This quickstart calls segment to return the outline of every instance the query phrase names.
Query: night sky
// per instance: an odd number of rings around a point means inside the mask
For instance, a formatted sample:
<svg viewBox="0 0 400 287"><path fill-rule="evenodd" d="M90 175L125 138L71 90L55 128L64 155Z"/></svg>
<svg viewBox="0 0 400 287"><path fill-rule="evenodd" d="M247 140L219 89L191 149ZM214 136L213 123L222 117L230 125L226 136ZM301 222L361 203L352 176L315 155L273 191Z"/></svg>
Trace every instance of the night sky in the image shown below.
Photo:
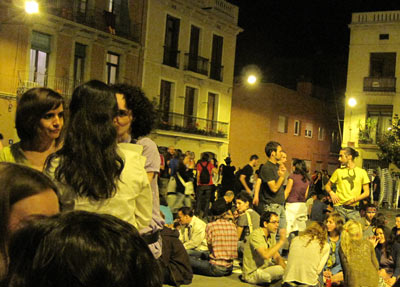
<svg viewBox="0 0 400 287"><path fill-rule="evenodd" d="M239 26L245 30L238 35L235 68L235 75L239 76L247 65L256 64L262 69L263 81L276 83L291 88L295 87L297 79L303 78L310 80L315 84L343 94L345 90L349 39L349 30L348 25L351 21L351 12L359 12L400 10L400 2L395 0L390 1L350 0L346 1L324 0L309 1L301 0L230 0L229 2L239 6Z"/></svg>

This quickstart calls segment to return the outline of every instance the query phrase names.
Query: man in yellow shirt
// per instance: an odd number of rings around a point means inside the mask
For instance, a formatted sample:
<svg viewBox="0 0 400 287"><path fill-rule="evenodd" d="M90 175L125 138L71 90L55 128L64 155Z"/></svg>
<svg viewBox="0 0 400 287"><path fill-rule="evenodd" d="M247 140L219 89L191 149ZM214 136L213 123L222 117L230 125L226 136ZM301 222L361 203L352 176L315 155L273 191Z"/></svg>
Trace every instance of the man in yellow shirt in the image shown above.
<svg viewBox="0 0 400 287"><path fill-rule="evenodd" d="M361 217L358 210L358 202L369 196L369 185L370 181L366 171L363 169L355 166L354 160L358 155L357 151L350 147L346 147L341 150L339 156L339 160L341 164L341 168L337 168L326 185L325 188L331 197L335 207L335 210L347 220L351 219L361 221ZM332 192L332 184L336 184L336 192Z"/></svg>

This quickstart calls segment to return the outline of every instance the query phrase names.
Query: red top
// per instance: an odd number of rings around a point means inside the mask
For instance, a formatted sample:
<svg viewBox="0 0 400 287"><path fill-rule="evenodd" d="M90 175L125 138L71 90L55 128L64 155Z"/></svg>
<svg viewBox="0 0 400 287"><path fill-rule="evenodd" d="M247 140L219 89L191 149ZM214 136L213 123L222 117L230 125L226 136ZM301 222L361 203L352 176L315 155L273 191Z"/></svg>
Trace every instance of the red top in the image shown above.
<svg viewBox="0 0 400 287"><path fill-rule="evenodd" d="M202 161L197 164L197 173L200 177L201 172L204 166L205 168L206 166L206 164L210 175L210 180L208 184L201 184L199 179L197 185L213 185L212 176L212 171L214 168L213 164L210 162L204 162Z"/></svg>

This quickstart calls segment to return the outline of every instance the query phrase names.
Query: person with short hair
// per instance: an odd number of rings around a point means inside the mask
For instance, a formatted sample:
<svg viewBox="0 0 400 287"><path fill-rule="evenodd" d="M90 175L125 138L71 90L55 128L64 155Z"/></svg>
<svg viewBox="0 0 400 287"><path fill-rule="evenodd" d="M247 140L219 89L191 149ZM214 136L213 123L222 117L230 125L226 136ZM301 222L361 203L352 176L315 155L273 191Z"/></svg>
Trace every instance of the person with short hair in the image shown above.
<svg viewBox="0 0 400 287"><path fill-rule="evenodd" d="M252 284L260 284L273 282L282 278L286 265L284 259L279 255L279 250L284 244L286 240L285 234L281 234L279 241L276 242L275 238L279 225L279 217L277 213L268 211L266 211L261 215L260 222L260 227L253 231L249 236L244 249L243 265L242 269L243 275L243 280Z"/></svg>
<svg viewBox="0 0 400 287"><path fill-rule="evenodd" d="M332 199L336 211L342 215L346 220L351 219L360 221L361 217L358 210L359 202L360 201L369 196L369 185L370 181L367 172L363 169L356 166L354 160L359 155L357 151L350 147L347 147L340 150L339 156L339 160L341 164L341 167L335 170L325 188ZM336 184L337 189L335 193L332 189L332 184Z"/></svg>
<svg viewBox="0 0 400 287"><path fill-rule="evenodd" d="M135 227L119 218L105 214L98 214L82 211L72 211L53 216L28 225L18 231L13 237L10 243L9 253L10 259L9 270L6 280L6 286L13 287L68 287L93 286L112 287L116 286L123 287L134 286L147 287L162 287L162 277L158 265L144 241L139 234Z"/></svg>
<svg viewBox="0 0 400 287"><path fill-rule="evenodd" d="M233 260L237 258L237 234L235 225L228 219L229 215L226 210L226 206L223 202L219 202L213 206L211 210L213 217L213 221L207 224L206 229L206 238L209 249L209 258L204 258L203 254L197 254L200 256L191 256L190 261L194 274L197 274L216 277L226 276L231 274L233 269Z"/></svg>
<svg viewBox="0 0 400 287"><path fill-rule="evenodd" d="M197 180L196 203L196 214L201 218L207 219L208 215L209 207L211 199L211 194L213 190L213 183L212 174L217 171L213 164L209 161L209 153L203 153L200 161L198 162L196 167L197 171Z"/></svg>
<svg viewBox="0 0 400 287"><path fill-rule="evenodd" d="M377 211L377 209L375 205L370 203L371 204L367 204L366 208L365 217L362 217L360 222L362 226L363 232L363 238L366 239L374 235L372 223Z"/></svg>
<svg viewBox="0 0 400 287"><path fill-rule="evenodd" d="M23 164L38 170L43 171L47 157L61 148L62 142L62 133L64 125L64 99L60 94L48 88L42 88L32 88L25 92L18 101L16 113L15 125L20 141L4 148L0 150L0 162L11 162Z"/></svg>
<svg viewBox="0 0 400 287"><path fill-rule="evenodd" d="M46 176L42 173L29 167L18 164L2 162L0 165L0 254L0 280L5 274L8 263L8 248L7 246L12 234L17 230L25 225L29 222L46 216L50 216L59 212L59 205L57 196L58 190L55 184Z"/></svg>
<svg viewBox="0 0 400 287"><path fill-rule="evenodd" d="M375 206L379 206L380 193L381 185L381 181L377 171L375 169L373 172L374 179L373 180L372 186L373 190L373 199Z"/></svg>
<svg viewBox="0 0 400 287"><path fill-rule="evenodd" d="M235 185L235 194L237 194L242 191L245 191L252 195L253 183L253 179L254 169L258 164L259 159L258 155L254 154L250 156L249 163L246 165L239 171L240 173L238 180Z"/></svg>
<svg viewBox="0 0 400 287"><path fill-rule="evenodd" d="M182 207L178 210L177 219L178 227L180 234L179 238L182 242L190 256L191 250L203 252L208 250L208 248L205 236L206 223L194 215L193 209L189 207Z"/></svg>
<svg viewBox="0 0 400 287"><path fill-rule="evenodd" d="M395 238L400 235L400 214L397 214L395 218L395 225L392 229L392 238Z"/></svg>

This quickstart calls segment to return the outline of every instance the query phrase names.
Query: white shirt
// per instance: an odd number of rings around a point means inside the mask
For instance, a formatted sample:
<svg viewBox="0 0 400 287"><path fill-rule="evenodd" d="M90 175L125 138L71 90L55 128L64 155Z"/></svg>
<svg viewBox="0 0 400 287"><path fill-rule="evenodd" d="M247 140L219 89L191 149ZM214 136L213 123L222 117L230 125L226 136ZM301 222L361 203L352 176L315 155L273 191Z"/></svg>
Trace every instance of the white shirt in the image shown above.
<svg viewBox="0 0 400 287"><path fill-rule="evenodd" d="M180 234L179 238L184 245L185 249L189 250L208 251L208 245L207 247L205 228L206 230L206 223L200 219L195 216L193 216L190 224L180 229Z"/></svg>

